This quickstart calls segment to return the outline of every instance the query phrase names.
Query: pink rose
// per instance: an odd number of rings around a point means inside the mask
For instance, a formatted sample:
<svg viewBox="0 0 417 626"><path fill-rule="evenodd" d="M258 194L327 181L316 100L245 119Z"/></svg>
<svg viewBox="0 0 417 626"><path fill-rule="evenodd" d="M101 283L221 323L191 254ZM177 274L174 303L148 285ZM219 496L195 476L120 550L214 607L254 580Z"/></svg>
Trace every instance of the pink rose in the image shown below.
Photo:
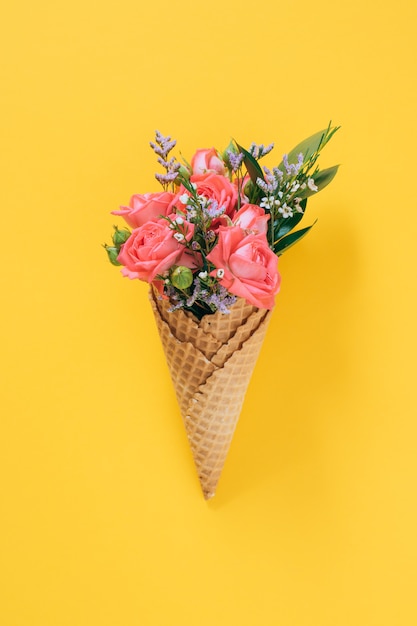
<svg viewBox="0 0 417 626"><path fill-rule="evenodd" d="M233 221L234 225L239 226L246 231L248 231L252 234L267 233L267 223L271 215L265 213L264 209L257 205L249 204L244 204L234 216L234 220Z"/></svg>
<svg viewBox="0 0 417 626"><path fill-rule="evenodd" d="M176 194L168 192L160 192L156 193L137 194L132 196L128 207L124 206L120 207L120 210L111 212L115 215L122 215L131 228L137 228L149 221L156 221L162 216L166 216L170 214L177 198Z"/></svg>
<svg viewBox="0 0 417 626"><path fill-rule="evenodd" d="M196 186L196 190L198 194L217 203L217 208L225 207L224 215L233 216L237 199L237 191L235 186L224 176L212 173L202 175L195 175L191 176L190 181ZM179 193L179 198L183 194L189 195L187 191L182 187ZM219 223L218 220L214 220L213 223Z"/></svg>
<svg viewBox="0 0 417 626"><path fill-rule="evenodd" d="M248 302L259 308L273 309L275 297L279 290L280 284L280 276L277 269L278 258L269 247L265 234L247 235L239 226L229 227L220 226L218 242L206 258L217 268L209 274L218 278L221 285L225 287L230 293L243 298Z"/></svg>
<svg viewBox="0 0 417 626"><path fill-rule="evenodd" d="M208 172L213 172L222 175L226 173L226 167L215 148L203 149L197 150L191 160L191 166L194 174L198 175L207 173Z"/></svg>
<svg viewBox="0 0 417 626"><path fill-rule="evenodd" d="M177 239L173 230L169 228L168 222L163 219L153 222L147 222L142 226L132 231L131 235L122 247L117 260L124 266L121 271L123 275L131 279L137 278L146 282L151 283L157 275L162 275L174 265L183 265L192 269L196 266L194 256L184 245L184 241L190 241L194 232L194 225L184 221L184 238L182 242Z"/></svg>

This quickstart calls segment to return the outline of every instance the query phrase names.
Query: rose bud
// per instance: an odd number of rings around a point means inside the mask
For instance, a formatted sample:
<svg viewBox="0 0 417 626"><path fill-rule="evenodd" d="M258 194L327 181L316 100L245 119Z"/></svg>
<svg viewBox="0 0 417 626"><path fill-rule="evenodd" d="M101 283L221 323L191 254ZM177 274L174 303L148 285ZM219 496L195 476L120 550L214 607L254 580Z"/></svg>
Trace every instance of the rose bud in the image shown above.
<svg viewBox="0 0 417 626"><path fill-rule="evenodd" d="M119 256L119 251L118 247L110 246L106 245L105 243L103 247L104 247L107 253L109 261L114 265L116 266L120 266L122 264L117 260L118 254Z"/></svg>
<svg viewBox="0 0 417 626"><path fill-rule="evenodd" d="M193 280L193 276L192 271L188 268L184 266L175 266L170 273L170 279L173 286L177 288L182 290L186 289L191 286Z"/></svg>
<svg viewBox="0 0 417 626"><path fill-rule="evenodd" d="M118 247L125 243L130 236L130 231L126 229L120 229L116 226L114 226L115 231L112 237L114 245Z"/></svg>

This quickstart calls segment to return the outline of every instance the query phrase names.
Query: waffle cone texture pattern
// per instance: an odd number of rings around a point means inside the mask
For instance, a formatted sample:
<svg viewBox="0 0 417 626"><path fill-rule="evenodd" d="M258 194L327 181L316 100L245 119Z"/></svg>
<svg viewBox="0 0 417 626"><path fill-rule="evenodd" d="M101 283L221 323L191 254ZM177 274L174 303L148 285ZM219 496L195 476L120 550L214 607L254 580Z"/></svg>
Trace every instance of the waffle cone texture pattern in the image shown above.
<svg viewBox="0 0 417 626"><path fill-rule="evenodd" d="M170 304L151 289L149 296L172 380L204 496L207 500L214 496L242 407L246 391L262 345L272 312L264 309L258 309L240 298L232 307L229 315L217 312L198 320L192 313L181 310L169 312Z"/></svg>

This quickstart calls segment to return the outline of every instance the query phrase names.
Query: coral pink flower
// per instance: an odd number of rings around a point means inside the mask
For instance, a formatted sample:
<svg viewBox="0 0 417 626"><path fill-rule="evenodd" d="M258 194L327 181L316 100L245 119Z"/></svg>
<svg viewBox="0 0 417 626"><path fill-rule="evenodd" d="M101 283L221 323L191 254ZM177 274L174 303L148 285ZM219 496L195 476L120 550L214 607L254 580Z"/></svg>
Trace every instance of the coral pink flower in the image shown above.
<svg viewBox="0 0 417 626"><path fill-rule="evenodd" d="M185 247L183 242L192 240L195 225L184 222L184 239L178 238L178 234L173 231L166 220L162 219L154 222L149 222L134 230L129 238L122 247L117 260L124 266L121 271L123 275L131 279L137 278L146 282L151 283L157 275L162 275L174 265L183 265L192 269L196 266L193 254Z"/></svg>
<svg viewBox="0 0 417 626"><path fill-rule="evenodd" d="M223 175L226 173L226 168L224 163L219 156L217 151L214 147L210 149L198 149L191 159L191 165L193 173L197 175L204 174L208 172L212 172Z"/></svg>
<svg viewBox="0 0 417 626"><path fill-rule="evenodd" d="M168 192L157 192L159 193L134 194L131 198L129 207L123 206L117 211L113 211L112 214L117 215L121 215L132 228L137 228L149 221L156 221L162 216L166 216L172 213L172 208L177 198L176 194Z"/></svg>
<svg viewBox="0 0 417 626"><path fill-rule="evenodd" d="M224 214L232 218L234 213L237 200L237 192L236 188L227 177L212 173L201 175L195 175L191 176L190 180L195 186L198 194L217 203L218 208L223 207L225 210ZM182 187L179 193L179 198L183 193L188 194L188 192Z"/></svg>
<svg viewBox="0 0 417 626"><path fill-rule="evenodd" d="M252 234L267 233L267 223L271 215L265 213L264 209L257 205L249 204L244 204L234 216L233 223L246 231L248 231Z"/></svg>
<svg viewBox="0 0 417 626"><path fill-rule="evenodd" d="M278 292L280 287L280 276L277 268L278 258L269 247L265 234L246 235L244 230L238 226L230 227L220 226L218 242L206 258L217 268L209 274L218 278L219 282L232 294L244 298L251 304L259 308L272 309L274 305L275 296Z"/></svg>

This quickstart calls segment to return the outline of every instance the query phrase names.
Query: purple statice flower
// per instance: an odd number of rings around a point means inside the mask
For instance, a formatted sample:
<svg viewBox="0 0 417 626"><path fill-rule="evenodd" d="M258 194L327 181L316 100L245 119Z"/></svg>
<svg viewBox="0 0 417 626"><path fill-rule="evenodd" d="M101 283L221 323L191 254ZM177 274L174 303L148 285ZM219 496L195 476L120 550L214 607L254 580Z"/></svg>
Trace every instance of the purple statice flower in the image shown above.
<svg viewBox="0 0 417 626"><path fill-rule="evenodd" d="M186 301L186 306L191 308L195 303L201 294L202 290L202 286L200 281L198 277L194 279L193 284L193 290L191 295Z"/></svg>
<svg viewBox="0 0 417 626"><path fill-rule="evenodd" d="M266 165L263 169L264 170L265 178L266 182L274 188L274 191L278 186L280 179L281 181L282 176L276 175L275 171L271 171Z"/></svg>
<svg viewBox="0 0 417 626"><path fill-rule="evenodd" d="M184 308L184 301L180 300L177 304L173 304L168 308L167 312L171 313L179 309Z"/></svg>
<svg viewBox="0 0 417 626"><path fill-rule="evenodd" d="M181 166L182 165L178 162L177 162L175 157L170 157L172 158L168 161L167 161L161 157L157 158L157 162L161 164L165 169L177 171Z"/></svg>
<svg viewBox="0 0 417 626"><path fill-rule="evenodd" d="M219 207L217 200L210 200L202 205L203 214L208 220L212 220L221 217L225 212L226 208L225 204Z"/></svg>
<svg viewBox="0 0 417 626"><path fill-rule="evenodd" d="M281 169L277 167L274 167L272 171L273 171L274 178L278 181L281 181L284 175Z"/></svg>
<svg viewBox="0 0 417 626"><path fill-rule="evenodd" d="M228 149L227 153L230 164L233 172L237 172L241 165L244 157L245 156L241 153L236 154L236 153Z"/></svg>
<svg viewBox="0 0 417 626"><path fill-rule="evenodd" d="M171 140L171 136L163 136L157 129L155 132L155 143L150 141L150 145L157 155L165 158L170 151L174 148L176 144L176 140Z"/></svg>
<svg viewBox="0 0 417 626"><path fill-rule="evenodd" d="M155 178L160 182L163 184L168 184L174 181L177 177L177 172L175 171L173 172L167 172L167 174L163 174L155 173Z"/></svg>
<svg viewBox="0 0 417 626"><path fill-rule="evenodd" d="M283 155L283 161L285 169L286 169L287 175L292 176L296 176L299 172L303 164L304 158L302 153L300 153L297 158L297 163L295 164L290 164L288 161L288 156L287 154Z"/></svg>
<svg viewBox="0 0 417 626"><path fill-rule="evenodd" d="M184 307L184 301L179 296L175 288L170 284L165 284L164 290L165 294L169 299L171 303L171 305L167 312L172 312L179 309Z"/></svg>
<svg viewBox="0 0 417 626"><path fill-rule="evenodd" d="M172 157L168 160L168 154L176 146L176 140L171 140L170 136L165 137L158 131L155 132L155 143L150 141L150 145L154 151L158 156L157 162L166 169L166 174L155 174L155 177L165 188L176 179L180 168L180 163L177 162L176 157Z"/></svg>
<svg viewBox="0 0 417 626"><path fill-rule="evenodd" d="M264 167L265 179L266 180L262 180L259 176L257 179L256 183L261 190L267 194L271 194L275 192L278 187L279 182L274 175L268 168Z"/></svg>
<svg viewBox="0 0 417 626"><path fill-rule="evenodd" d="M274 147L274 143L269 144L268 146L263 146L265 145L261 144L252 143L248 150L251 155L256 159L259 159L264 156L271 152Z"/></svg>
<svg viewBox="0 0 417 626"><path fill-rule="evenodd" d="M226 314L230 314L230 307L237 301L237 297L229 293L226 288L219 284L216 292L211 294L206 301L210 307L214 307L222 313Z"/></svg>

